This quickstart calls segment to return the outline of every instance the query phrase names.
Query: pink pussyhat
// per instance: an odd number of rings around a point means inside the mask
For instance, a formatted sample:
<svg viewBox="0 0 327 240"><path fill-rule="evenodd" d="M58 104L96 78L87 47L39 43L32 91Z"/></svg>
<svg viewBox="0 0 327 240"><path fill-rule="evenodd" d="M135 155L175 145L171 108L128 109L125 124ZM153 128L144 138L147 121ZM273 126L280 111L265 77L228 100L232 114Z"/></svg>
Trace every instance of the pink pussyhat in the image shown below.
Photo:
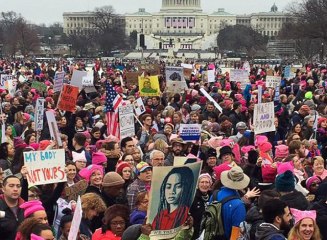
<svg viewBox="0 0 327 240"><path fill-rule="evenodd" d="M40 236L36 235L32 233L30 237L31 240L43 240L45 239Z"/></svg>
<svg viewBox="0 0 327 240"><path fill-rule="evenodd" d="M33 214L34 213L38 211L45 210L43 206L42 207L42 202L38 200L34 200L26 202L21 205L20 204L20 208L24 209L24 217L26 218Z"/></svg>
<svg viewBox="0 0 327 240"><path fill-rule="evenodd" d="M309 218L313 220L314 222L316 219L316 212L315 210L307 211L302 211L294 208L290 208L290 209L295 221L295 225L296 224L300 221L306 218Z"/></svg>

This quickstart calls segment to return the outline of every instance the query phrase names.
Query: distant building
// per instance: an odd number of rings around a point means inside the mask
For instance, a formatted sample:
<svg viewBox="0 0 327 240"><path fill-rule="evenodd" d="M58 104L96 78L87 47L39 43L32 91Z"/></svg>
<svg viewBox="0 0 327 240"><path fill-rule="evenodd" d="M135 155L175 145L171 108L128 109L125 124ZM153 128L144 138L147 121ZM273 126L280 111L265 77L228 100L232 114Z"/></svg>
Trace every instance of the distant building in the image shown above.
<svg viewBox="0 0 327 240"><path fill-rule="evenodd" d="M238 15L227 13L224 8L220 8L211 14L203 13L201 6L201 0L162 0L162 7L158 13L148 13L144 8L140 8L138 12L122 16L125 20L126 32L127 36L135 30L138 34L145 34L145 44L148 49L157 49L161 48L166 49L172 47L176 49L194 49L198 50L213 49L216 45L216 38L219 31L227 25L234 25L238 24L252 27L261 34L271 37L277 36L283 24L291 20L290 15L282 12L278 12L277 5L273 5L270 12L258 13L247 15ZM64 23L64 31L67 35L74 33L83 34L93 30L89 20L95 17L93 12L77 12L75 13L63 13Z"/></svg>

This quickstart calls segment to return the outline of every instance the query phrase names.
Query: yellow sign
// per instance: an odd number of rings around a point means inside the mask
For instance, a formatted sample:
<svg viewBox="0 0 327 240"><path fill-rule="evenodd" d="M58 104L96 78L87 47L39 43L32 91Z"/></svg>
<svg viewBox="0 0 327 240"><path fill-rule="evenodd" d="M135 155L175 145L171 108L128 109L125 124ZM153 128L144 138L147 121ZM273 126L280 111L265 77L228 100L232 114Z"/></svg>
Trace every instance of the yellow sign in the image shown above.
<svg viewBox="0 0 327 240"><path fill-rule="evenodd" d="M146 96L144 97L151 96L160 96L160 90L158 76L148 76L144 77L140 76L138 77L140 96Z"/></svg>

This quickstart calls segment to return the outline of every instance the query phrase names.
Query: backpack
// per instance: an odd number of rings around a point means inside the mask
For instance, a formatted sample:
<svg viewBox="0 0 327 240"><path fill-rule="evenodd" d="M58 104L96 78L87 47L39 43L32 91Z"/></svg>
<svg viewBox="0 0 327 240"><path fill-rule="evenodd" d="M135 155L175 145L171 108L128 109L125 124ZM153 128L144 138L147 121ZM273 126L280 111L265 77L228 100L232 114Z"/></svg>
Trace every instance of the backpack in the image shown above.
<svg viewBox="0 0 327 240"><path fill-rule="evenodd" d="M201 223L200 232L201 232L205 231L203 240L221 240L225 239L224 235L224 231L223 222L221 211L222 211L222 206L227 202L233 199L239 199L239 197L237 196L230 196L225 198L220 201L217 201L217 196L218 190L217 190L213 192L213 198L211 203L207 205L206 209L203 215Z"/></svg>

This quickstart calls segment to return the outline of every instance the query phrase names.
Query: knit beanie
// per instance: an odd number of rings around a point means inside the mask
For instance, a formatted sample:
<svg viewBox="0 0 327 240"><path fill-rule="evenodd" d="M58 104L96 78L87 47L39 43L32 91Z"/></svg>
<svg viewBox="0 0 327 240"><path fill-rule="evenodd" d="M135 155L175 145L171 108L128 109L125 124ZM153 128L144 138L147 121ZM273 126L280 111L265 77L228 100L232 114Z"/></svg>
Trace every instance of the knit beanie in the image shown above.
<svg viewBox="0 0 327 240"><path fill-rule="evenodd" d="M121 175L124 168L128 167L131 168L130 164L128 162L124 162L124 161L120 163L119 163L116 168L116 172Z"/></svg>
<svg viewBox="0 0 327 240"><path fill-rule="evenodd" d="M74 151L72 151L72 156L73 162L80 161L88 162L87 161L85 154L85 151L83 151L80 153L78 153Z"/></svg>
<svg viewBox="0 0 327 240"><path fill-rule="evenodd" d="M82 169L79 171L79 175L83 178L88 182L89 182L91 177L94 171L95 172L97 170L101 172L103 176L103 171L104 171L103 167L98 165L92 164L88 166L87 167Z"/></svg>
<svg viewBox="0 0 327 240"><path fill-rule="evenodd" d="M289 155L288 146L284 145L279 145L275 147L275 157L278 158L284 158L288 156Z"/></svg>
<svg viewBox="0 0 327 240"><path fill-rule="evenodd" d="M271 143L267 141L268 142L263 142L258 144L258 146L259 150L263 152L267 152L271 150L272 149L272 145Z"/></svg>
<svg viewBox="0 0 327 240"><path fill-rule="evenodd" d="M45 210L43 206L42 207L42 202L38 200L34 200L26 202L19 206L20 208L24 209L24 217L26 218L33 214L34 213L38 211Z"/></svg>
<svg viewBox="0 0 327 240"><path fill-rule="evenodd" d="M110 187L115 186L122 185L126 182L124 180L118 173L114 172L109 172L104 176L102 186L105 187Z"/></svg>
<svg viewBox="0 0 327 240"><path fill-rule="evenodd" d="M207 173L203 173L199 175L199 177L198 181L199 183L202 178L207 178L209 181L211 187L212 183L212 179L211 176Z"/></svg>
<svg viewBox="0 0 327 240"><path fill-rule="evenodd" d="M92 156L92 164L98 165L102 165L100 164L107 162L107 159L104 153L100 152L94 152Z"/></svg>
<svg viewBox="0 0 327 240"><path fill-rule="evenodd" d="M278 162L277 165L277 174L279 175L284 173L289 170L290 171L293 173L294 173L294 164L293 166L292 162Z"/></svg>
<svg viewBox="0 0 327 240"><path fill-rule="evenodd" d="M295 179L293 174L291 171L287 170L286 172L282 174L277 176L275 182L275 186L277 191L280 192L290 192L294 190L295 188Z"/></svg>

